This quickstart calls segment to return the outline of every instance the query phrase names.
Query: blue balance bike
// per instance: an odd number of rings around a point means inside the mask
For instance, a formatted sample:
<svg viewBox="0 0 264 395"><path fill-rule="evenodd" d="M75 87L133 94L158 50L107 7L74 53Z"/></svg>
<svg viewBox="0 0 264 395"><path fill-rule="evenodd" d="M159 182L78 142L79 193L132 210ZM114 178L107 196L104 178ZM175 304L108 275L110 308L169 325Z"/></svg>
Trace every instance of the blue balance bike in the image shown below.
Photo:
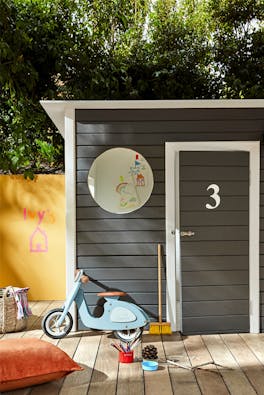
<svg viewBox="0 0 264 395"><path fill-rule="evenodd" d="M79 316L83 324L87 329L106 330L113 331L116 337L125 342L130 342L141 336L143 329L150 321L148 315L139 307L135 304L119 300L119 297L126 295L126 293L117 291L109 292L103 292L96 294L100 297L103 297L106 301L104 304L104 309L103 313L99 318L92 315L87 305L81 285L89 281L89 277L83 273L83 270L78 270L74 281L74 285L62 308L51 309L44 317L42 321L42 328L46 335L52 338L59 339L64 337L71 331L73 324L73 320L69 310L75 300L78 310Z"/></svg>

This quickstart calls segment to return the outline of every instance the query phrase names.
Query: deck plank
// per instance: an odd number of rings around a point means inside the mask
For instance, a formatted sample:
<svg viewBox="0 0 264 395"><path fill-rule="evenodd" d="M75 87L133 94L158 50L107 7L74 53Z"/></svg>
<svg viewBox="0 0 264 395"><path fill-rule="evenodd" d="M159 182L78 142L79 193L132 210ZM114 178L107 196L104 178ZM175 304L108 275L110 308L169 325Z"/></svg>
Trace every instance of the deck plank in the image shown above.
<svg viewBox="0 0 264 395"><path fill-rule="evenodd" d="M225 382L228 388L232 395L255 395L256 393L252 387L246 376L239 366L237 362L230 351L225 344L222 339L219 335L203 335L202 338L210 353L215 363L223 366L217 366L217 367Z"/></svg>
<svg viewBox="0 0 264 395"><path fill-rule="evenodd" d="M169 370L168 366L164 364L163 367L160 363L158 370L153 372L154 371L144 371L145 395L157 395L164 394L169 395L173 394L173 390L170 379ZM162 339L160 335L156 335L144 334L143 339L142 347L152 344L157 348L158 352L158 356L161 360L165 361L165 355L162 342Z"/></svg>
<svg viewBox="0 0 264 395"><path fill-rule="evenodd" d="M159 370L155 372L143 372L141 365L141 344L135 350L135 361L130 364L123 364L118 362L118 352L110 346L113 339L111 334L97 331L82 331L70 333L66 338L60 340L48 338L41 329L41 323L43 315L53 308L61 306L62 301L38 301L31 304L33 316L29 317L27 329L21 332L1 334L1 339L31 337L42 339L58 346L83 367L83 371L75 372L60 380L5 393L7 395L113 395L158 395L162 393L169 395L264 395L264 334L237 334L190 336L184 338L178 333L161 336L144 333L142 346L153 344L157 347L159 358ZM166 359L172 359L184 366L192 366L211 361L215 363L198 369L188 370L166 363Z"/></svg>
<svg viewBox="0 0 264 395"><path fill-rule="evenodd" d="M262 364L264 365L264 335L263 333L259 334L251 334L248 333L244 334L240 334L241 338L245 341L247 345L252 351Z"/></svg>
<svg viewBox="0 0 264 395"><path fill-rule="evenodd" d="M132 363L120 363L119 366L117 384L117 388L116 395L144 395L144 384L143 373L141 365L141 362L137 361Z"/></svg>
<svg viewBox="0 0 264 395"><path fill-rule="evenodd" d="M228 395L230 394L223 379L219 374L217 369L215 365L211 364L203 367L199 369L195 369L195 375L200 388L203 395L210 395L214 394L221 395ZM189 336L184 339L184 344L191 362L191 365L194 366L212 361L212 357L206 347L200 335L195 335L193 336Z"/></svg>
<svg viewBox="0 0 264 395"><path fill-rule="evenodd" d="M32 387L28 387L26 388L19 389L12 391L4 392L0 392L1 395L29 395L31 392Z"/></svg>
<svg viewBox="0 0 264 395"><path fill-rule="evenodd" d="M110 337L113 335L104 335L101 339L96 360L92 374L90 385L88 391L88 395L100 395L104 394L111 395L115 395L116 391L116 387L118 372L118 356L116 351L111 346L111 342L114 340Z"/></svg>
<svg viewBox="0 0 264 395"><path fill-rule="evenodd" d="M236 334L226 334L221 336L225 343L232 353L238 363L240 367L244 372L248 378L252 386L258 394L264 394L264 367L260 362L255 355L244 341L240 335Z"/></svg>
<svg viewBox="0 0 264 395"><path fill-rule="evenodd" d="M89 387L95 363L102 335L100 332L96 333L91 331L90 332L86 331L81 337L80 341L73 357L73 359L85 370L72 373L66 377L61 388L60 395L68 395L69 393L72 395L86 395L87 391ZM80 338L80 334L76 335L76 339ZM71 335L74 336L75 334Z"/></svg>
<svg viewBox="0 0 264 395"><path fill-rule="evenodd" d="M117 388L116 395L144 395L144 382L143 371L141 365L142 354L141 351L141 343L134 348L134 363L119 363L118 377L117 382Z"/></svg>
<svg viewBox="0 0 264 395"><path fill-rule="evenodd" d="M174 395L200 395L201 393L194 372L168 364L169 369L169 373ZM178 333L174 333L171 335L162 335L163 342L163 346L165 351L166 359L174 360L178 363L184 366L190 366L190 361L187 354L180 334Z"/></svg>

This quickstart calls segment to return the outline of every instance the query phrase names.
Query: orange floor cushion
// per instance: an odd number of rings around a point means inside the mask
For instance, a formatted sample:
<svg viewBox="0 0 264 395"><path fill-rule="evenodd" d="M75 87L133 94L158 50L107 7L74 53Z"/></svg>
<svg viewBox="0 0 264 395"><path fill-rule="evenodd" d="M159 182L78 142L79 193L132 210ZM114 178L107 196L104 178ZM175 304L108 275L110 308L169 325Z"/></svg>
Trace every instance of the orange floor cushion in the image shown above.
<svg viewBox="0 0 264 395"><path fill-rule="evenodd" d="M75 362L63 351L59 348L51 343L34 338L21 338L19 339L12 339L0 340L0 391L7 391L43 383L53 380L59 379L72 372L83 369Z"/></svg>

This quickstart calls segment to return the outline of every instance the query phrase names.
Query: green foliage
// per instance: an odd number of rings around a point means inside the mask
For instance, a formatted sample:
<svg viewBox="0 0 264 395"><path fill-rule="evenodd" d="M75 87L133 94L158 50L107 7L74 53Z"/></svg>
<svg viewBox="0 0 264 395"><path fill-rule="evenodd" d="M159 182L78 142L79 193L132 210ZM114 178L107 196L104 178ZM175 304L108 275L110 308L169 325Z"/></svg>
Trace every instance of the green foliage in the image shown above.
<svg viewBox="0 0 264 395"><path fill-rule="evenodd" d="M51 167L53 172L63 169L63 161L62 157L63 151L63 143L59 134L51 129L51 122L43 112L38 102L35 103L22 97L18 99L15 95L11 95L7 98L2 95L1 98L0 136L1 140L1 167L3 171L12 173L23 172L26 176L33 177L34 173L49 172Z"/></svg>
<svg viewBox="0 0 264 395"><path fill-rule="evenodd" d="M1 141L0 168L5 172L22 172L31 178L35 172L56 171L63 168L63 140L39 104L39 99L185 99L208 98L263 98L263 55L264 51L263 0L51 0L0 0L0 137Z"/></svg>
<svg viewBox="0 0 264 395"><path fill-rule="evenodd" d="M221 84L219 90L219 97L228 98L264 98L263 80L264 48L264 4L263 0L210 0L208 9L211 16L214 44L212 50L216 75L221 77Z"/></svg>
<svg viewBox="0 0 264 395"><path fill-rule="evenodd" d="M42 97L57 98L57 88L53 78L57 63L56 42L61 44L61 37L56 33L63 28L63 18L58 19L56 2L47 9L48 1L12 1L0 0L0 85L0 135L1 151L0 166L2 171L14 173L21 172L32 178L35 172L49 171L51 166L54 171L63 168L63 143L62 139L39 105L39 101ZM56 149L51 162L50 156L43 154L43 148L39 145L38 140L49 143L54 142Z"/></svg>
<svg viewBox="0 0 264 395"><path fill-rule="evenodd" d="M173 99L171 98L182 99L207 98L212 97L209 68L211 60L209 38L209 32L206 25L205 10L202 3L195 5L194 2L186 1L179 3L176 8L174 1L166 1L158 0L155 5L150 17L150 24L149 37L150 41L149 50L152 55L149 64L151 64L152 76L150 83L156 98Z"/></svg>

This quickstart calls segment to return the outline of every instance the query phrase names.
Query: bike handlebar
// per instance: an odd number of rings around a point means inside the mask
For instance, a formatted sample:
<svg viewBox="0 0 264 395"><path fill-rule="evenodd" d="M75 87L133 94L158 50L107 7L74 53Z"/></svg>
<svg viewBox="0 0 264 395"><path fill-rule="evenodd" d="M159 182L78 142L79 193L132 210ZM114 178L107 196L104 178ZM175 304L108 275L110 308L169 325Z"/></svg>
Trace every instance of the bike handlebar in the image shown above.
<svg viewBox="0 0 264 395"><path fill-rule="evenodd" d="M81 281L83 283L88 283L89 281L89 277L85 274L84 274L83 270L77 269L75 272L75 281L74 279L75 283L77 281Z"/></svg>

